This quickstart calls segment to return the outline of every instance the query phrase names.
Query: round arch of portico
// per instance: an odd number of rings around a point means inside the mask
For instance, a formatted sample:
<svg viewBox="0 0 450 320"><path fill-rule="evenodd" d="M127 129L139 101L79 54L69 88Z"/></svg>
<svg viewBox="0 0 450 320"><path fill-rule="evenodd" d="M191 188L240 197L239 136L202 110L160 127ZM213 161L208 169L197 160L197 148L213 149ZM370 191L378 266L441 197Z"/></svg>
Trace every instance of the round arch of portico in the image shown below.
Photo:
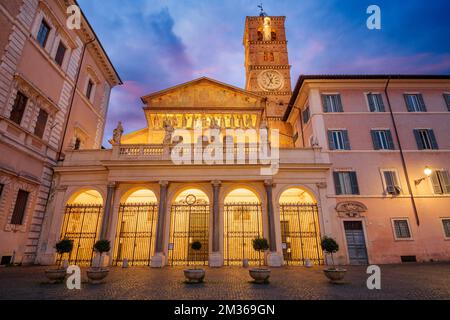
<svg viewBox="0 0 450 320"><path fill-rule="evenodd" d="M120 203L125 203L128 198L135 192L141 190L148 190L152 192L155 196L157 200L158 204L160 200L159 188L158 184L145 183L147 184L142 184L128 185L120 186L118 190L118 198Z"/></svg>
<svg viewBox="0 0 450 320"><path fill-rule="evenodd" d="M284 184L280 184L280 188L276 188L276 191L274 195L274 205L278 207L280 203L280 199L284 192L291 189L299 189L303 190L309 194L313 199L315 204L319 205L319 198L316 192L316 191L305 185L299 184Z"/></svg>
<svg viewBox="0 0 450 320"><path fill-rule="evenodd" d="M107 193L106 186L69 186L67 189L65 194L63 204L64 202L64 207L71 202L77 197L84 192L91 190L97 191L101 196L102 198L102 204L104 207L106 201Z"/></svg>

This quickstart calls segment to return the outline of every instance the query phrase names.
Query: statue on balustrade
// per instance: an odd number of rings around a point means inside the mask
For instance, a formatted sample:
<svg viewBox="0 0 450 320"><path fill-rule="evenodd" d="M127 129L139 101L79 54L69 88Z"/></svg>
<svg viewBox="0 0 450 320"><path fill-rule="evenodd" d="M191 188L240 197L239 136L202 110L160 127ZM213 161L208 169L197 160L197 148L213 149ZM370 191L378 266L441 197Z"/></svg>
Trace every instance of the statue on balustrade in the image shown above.
<svg viewBox="0 0 450 320"><path fill-rule="evenodd" d="M121 142L121 138L123 134L124 131L123 128L121 121L119 121L117 126L113 131L113 139L112 139L114 144L120 144Z"/></svg>

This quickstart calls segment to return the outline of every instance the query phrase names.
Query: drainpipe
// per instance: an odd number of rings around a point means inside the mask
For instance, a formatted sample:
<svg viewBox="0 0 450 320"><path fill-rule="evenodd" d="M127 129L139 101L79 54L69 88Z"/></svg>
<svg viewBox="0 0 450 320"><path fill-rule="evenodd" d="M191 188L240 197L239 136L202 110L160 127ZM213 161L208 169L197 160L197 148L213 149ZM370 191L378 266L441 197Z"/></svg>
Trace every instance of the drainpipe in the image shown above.
<svg viewBox="0 0 450 320"><path fill-rule="evenodd" d="M391 77L389 76L385 86L384 92L386 96L387 101L390 114L394 129L397 143L399 147L403 170L405 175L406 180L409 194L416 221L417 226L421 225L416 204L409 177L405 158L399 136L397 127L392 109L388 92L388 87L390 83Z"/></svg>

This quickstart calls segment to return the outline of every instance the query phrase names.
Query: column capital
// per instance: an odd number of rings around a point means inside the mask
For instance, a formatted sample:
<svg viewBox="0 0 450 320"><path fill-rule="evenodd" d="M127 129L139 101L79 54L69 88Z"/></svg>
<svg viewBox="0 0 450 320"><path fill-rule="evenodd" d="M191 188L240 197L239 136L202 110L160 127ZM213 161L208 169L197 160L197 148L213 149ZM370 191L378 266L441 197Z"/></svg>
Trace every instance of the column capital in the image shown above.
<svg viewBox="0 0 450 320"><path fill-rule="evenodd" d="M272 187L272 188L276 186L276 184L272 181L274 180L265 180L264 183L265 187Z"/></svg>
<svg viewBox="0 0 450 320"><path fill-rule="evenodd" d="M211 181L212 186L215 187L220 187L222 183L222 182L218 180L215 180Z"/></svg>
<svg viewBox="0 0 450 320"><path fill-rule="evenodd" d="M163 181L159 181L159 185L162 187L167 187L169 184L169 182L165 180L161 180Z"/></svg>
<svg viewBox="0 0 450 320"><path fill-rule="evenodd" d="M115 188L117 186L117 182L113 181L111 181L107 183L107 187L110 188Z"/></svg>

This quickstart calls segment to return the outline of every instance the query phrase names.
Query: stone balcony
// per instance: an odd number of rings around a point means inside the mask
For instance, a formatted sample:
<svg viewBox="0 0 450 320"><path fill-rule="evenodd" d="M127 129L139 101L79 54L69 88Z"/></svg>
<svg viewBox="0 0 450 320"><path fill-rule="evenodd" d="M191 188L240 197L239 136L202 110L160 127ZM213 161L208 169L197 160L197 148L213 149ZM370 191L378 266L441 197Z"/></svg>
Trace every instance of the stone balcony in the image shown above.
<svg viewBox="0 0 450 320"><path fill-rule="evenodd" d="M114 145L112 149L102 150L86 150L66 151L65 161L61 164L63 167L72 166L91 166L115 163L130 162L132 163L137 161L151 165L153 163L158 164L172 162L171 154L175 147L170 145L156 144L123 144L121 145ZM280 165L327 165L330 163L328 153L322 152L322 148L284 148L279 150L279 161ZM243 146L235 145L224 151L223 158L224 164L229 165L262 164L258 157L258 146L248 145ZM205 163L194 163L194 159L200 159L206 149L191 145L189 152L192 160L192 164L205 165ZM238 154L242 156L240 161L235 160L227 163L227 156L236 159Z"/></svg>

